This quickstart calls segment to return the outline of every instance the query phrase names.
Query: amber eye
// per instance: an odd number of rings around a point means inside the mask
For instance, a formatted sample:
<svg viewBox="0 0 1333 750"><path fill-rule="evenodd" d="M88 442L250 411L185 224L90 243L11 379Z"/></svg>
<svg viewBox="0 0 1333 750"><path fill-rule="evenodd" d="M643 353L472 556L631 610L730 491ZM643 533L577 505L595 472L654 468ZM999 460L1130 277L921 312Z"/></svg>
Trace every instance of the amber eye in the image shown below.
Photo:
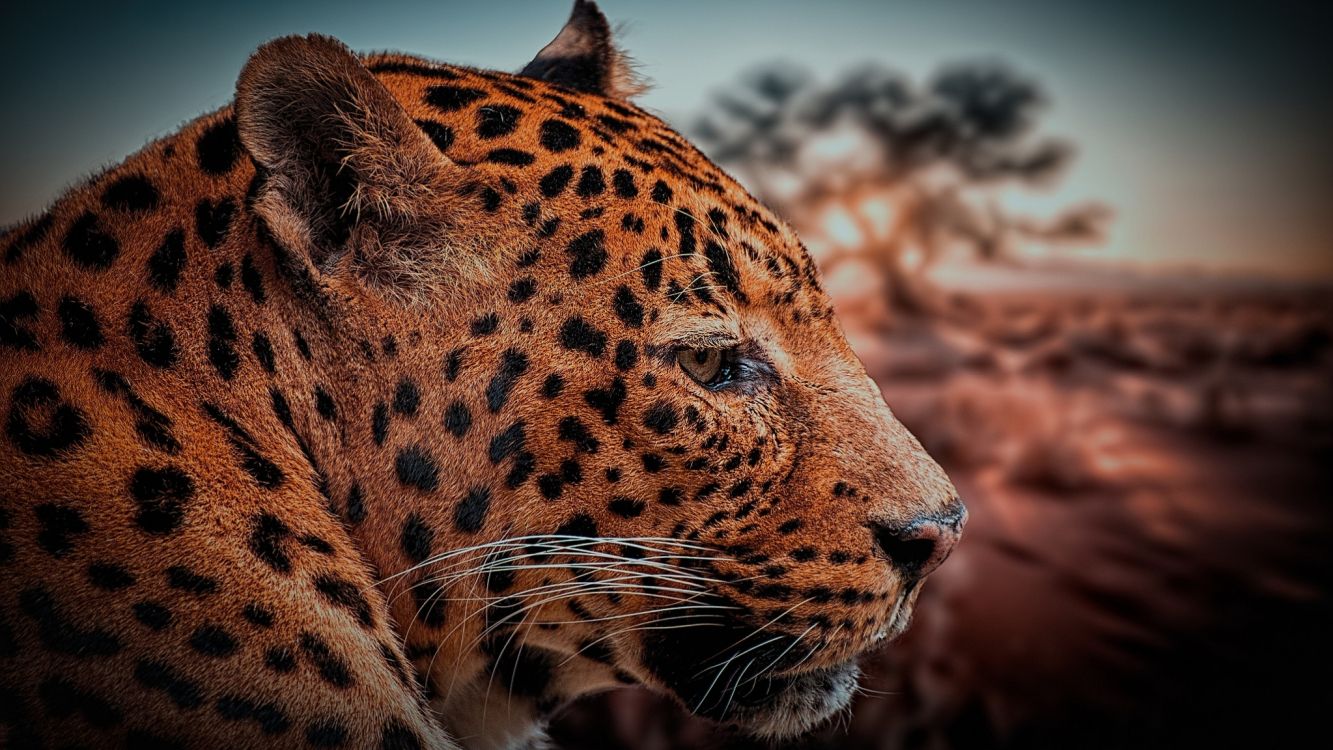
<svg viewBox="0 0 1333 750"><path fill-rule="evenodd" d="M724 350L715 348L705 349L682 348L677 351L677 360L681 367L695 380L704 386L717 386L725 382L724 378L726 374Z"/></svg>

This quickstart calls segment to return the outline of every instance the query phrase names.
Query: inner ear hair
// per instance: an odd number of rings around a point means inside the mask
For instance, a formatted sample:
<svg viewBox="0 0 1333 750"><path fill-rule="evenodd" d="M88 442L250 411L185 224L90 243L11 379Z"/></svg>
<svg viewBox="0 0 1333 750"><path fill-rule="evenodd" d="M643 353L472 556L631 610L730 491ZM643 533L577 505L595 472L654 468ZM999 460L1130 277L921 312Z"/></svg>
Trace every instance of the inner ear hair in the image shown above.
<svg viewBox="0 0 1333 750"><path fill-rule="evenodd" d="M352 265L368 272L367 280L383 285L414 282L428 275L419 265L448 246L447 170L452 166L416 126L395 99L346 46L330 37L313 35L283 37L262 46L245 65L237 84L236 115L241 141L264 174L254 205L277 240L294 252L305 255L314 267L327 274L350 257Z"/></svg>

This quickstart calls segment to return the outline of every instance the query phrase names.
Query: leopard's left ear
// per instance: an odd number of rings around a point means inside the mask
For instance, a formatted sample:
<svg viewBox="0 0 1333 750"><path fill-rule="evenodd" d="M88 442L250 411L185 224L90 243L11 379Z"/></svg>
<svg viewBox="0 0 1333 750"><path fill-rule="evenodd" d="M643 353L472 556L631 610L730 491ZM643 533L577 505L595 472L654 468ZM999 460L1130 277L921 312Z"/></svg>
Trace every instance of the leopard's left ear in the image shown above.
<svg viewBox="0 0 1333 750"><path fill-rule="evenodd" d="M592 0L575 0L570 18L559 34L538 53L523 69L520 74L576 89L626 100L644 92L648 86L634 71L632 60L614 45L609 22Z"/></svg>

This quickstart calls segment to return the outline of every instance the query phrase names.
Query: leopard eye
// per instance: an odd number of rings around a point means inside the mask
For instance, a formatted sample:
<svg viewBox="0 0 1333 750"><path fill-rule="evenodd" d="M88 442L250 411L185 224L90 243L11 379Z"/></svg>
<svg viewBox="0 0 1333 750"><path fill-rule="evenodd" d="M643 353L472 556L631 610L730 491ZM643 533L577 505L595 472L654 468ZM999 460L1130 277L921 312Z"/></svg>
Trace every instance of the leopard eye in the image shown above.
<svg viewBox="0 0 1333 750"><path fill-rule="evenodd" d="M715 348L704 349L680 348L676 355L678 363L687 374L702 385L710 387L715 387L724 384L726 374L724 350Z"/></svg>

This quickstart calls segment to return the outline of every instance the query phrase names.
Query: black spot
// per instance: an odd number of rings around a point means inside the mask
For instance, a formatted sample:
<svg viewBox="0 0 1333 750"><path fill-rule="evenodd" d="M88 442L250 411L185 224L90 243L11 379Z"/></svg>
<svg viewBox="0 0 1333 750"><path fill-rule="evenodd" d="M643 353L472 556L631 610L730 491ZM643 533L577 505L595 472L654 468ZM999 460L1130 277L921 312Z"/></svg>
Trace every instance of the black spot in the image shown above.
<svg viewBox="0 0 1333 750"><path fill-rule="evenodd" d="M600 123L615 133L619 134L623 134L635 129L634 124L625 120L607 115L599 115L597 118Z"/></svg>
<svg viewBox="0 0 1333 750"><path fill-rule="evenodd" d="M196 230L200 238L209 249L214 249L227 238L236 206L234 200L230 198L224 198L215 203L207 199L201 199L197 204L195 214Z"/></svg>
<svg viewBox="0 0 1333 750"><path fill-rule="evenodd" d="M638 195L638 189L634 181L633 176L629 171L622 168L618 169L613 172L612 180L613 186L617 195L622 198L632 198Z"/></svg>
<svg viewBox="0 0 1333 750"><path fill-rule="evenodd" d="M420 402L420 393L415 383L407 378L401 378L396 387L393 402L394 411L401 415L408 416L415 416L418 410Z"/></svg>
<svg viewBox="0 0 1333 750"><path fill-rule="evenodd" d="M153 286L161 292L170 294L175 291L187 261L184 230L174 229L167 233L162 243L149 258L148 263L149 279Z"/></svg>
<svg viewBox="0 0 1333 750"><path fill-rule="evenodd" d="M102 203L105 207L115 210L135 212L151 211L157 207L159 199L158 192L151 182L141 175L129 175L121 178L110 184L102 195Z"/></svg>
<svg viewBox="0 0 1333 750"><path fill-rule="evenodd" d="M445 428L456 437L461 438L470 428L472 421L472 415L467 406L462 401L454 401L445 410L443 421Z"/></svg>
<svg viewBox="0 0 1333 750"><path fill-rule="evenodd" d="M71 296L65 296L59 304L58 315L60 320L62 338L71 345L81 349L90 350L101 346L104 340L99 322L92 308L88 303Z"/></svg>
<svg viewBox="0 0 1333 750"><path fill-rule="evenodd" d="M331 748L344 746L348 738L348 730L346 726L334 719L321 719L307 726L305 735L308 744L317 748Z"/></svg>
<svg viewBox="0 0 1333 750"><path fill-rule="evenodd" d="M346 511L347 519L354 524L359 523L365 519L366 515L363 492L358 482L354 483L349 491L346 504Z"/></svg>
<svg viewBox="0 0 1333 750"><path fill-rule="evenodd" d="M613 308L619 319L631 328L638 328L642 326L644 317L644 309L630 289L622 284L617 290L613 299Z"/></svg>
<svg viewBox="0 0 1333 750"><path fill-rule="evenodd" d="M608 387L588 390L584 395L586 403L601 412L603 419L609 426L617 423L619 409L628 394L624 381L619 377L615 377Z"/></svg>
<svg viewBox="0 0 1333 750"><path fill-rule="evenodd" d="M40 527L37 537L38 544L55 558L63 557L73 550L73 537L89 532L89 526L79 511L71 507L49 503L45 503L35 506L34 511Z"/></svg>
<svg viewBox="0 0 1333 750"><path fill-rule="evenodd" d="M538 477L537 484L539 491L545 499L551 500L559 498L563 491L564 480L559 475L549 474L545 474Z"/></svg>
<svg viewBox="0 0 1333 750"><path fill-rule="evenodd" d="M486 390L487 405L490 412L498 412L505 404L513 387L517 381L529 368L529 359L523 352L511 348L502 353L499 368L489 383Z"/></svg>
<svg viewBox="0 0 1333 750"><path fill-rule="evenodd" d="M111 265L119 254L120 248L116 240L100 228L96 214L85 212L73 222L64 237L62 246L67 255L80 266L92 270L104 270Z"/></svg>
<svg viewBox="0 0 1333 750"><path fill-rule="evenodd" d="M573 516L554 531L555 536L565 536L583 538L599 538L599 532L595 520L587 514L580 513Z"/></svg>
<svg viewBox="0 0 1333 750"><path fill-rule="evenodd" d="M532 297L537 291L537 283L532 277L522 277L511 283L508 292L508 299L512 302L518 304L526 301Z"/></svg>
<svg viewBox="0 0 1333 750"><path fill-rule="evenodd" d="M551 217L542 223L537 232L538 236L545 238L553 236L559 228L560 222L560 217Z"/></svg>
<svg viewBox="0 0 1333 750"><path fill-rule="evenodd" d="M477 336L489 335L495 332L499 326L499 316L494 312L488 312L474 319L470 325L470 331L472 335Z"/></svg>
<svg viewBox="0 0 1333 750"><path fill-rule="evenodd" d="M306 339L299 330L293 329L292 333L294 342L297 348L298 354L306 361L312 361L312 352Z"/></svg>
<svg viewBox="0 0 1333 750"><path fill-rule="evenodd" d="M589 453L596 453L600 445L599 442L588 429L577 417L569 416L562 418L558 426L558 436L560 440L573 442L577 451Z"/></svg>
<svg viewBox="0 0 1333 750"><path fill-rule="evenodd" d="M301 650L309 656L314 663L322 679L335 687L344 688L351 686L353 682L349 667L346 662L332 652L328 645L319 637L309 633L302 633L299 640Z"/></svg>
<svg viewBox="0 0 1333 750"><path fill-rule="evenodd" d="M315 578L313 582L316 589L331 604L346 610L365 628L373 628L374 622L371 605L361 592L361 587L343 579L329 575L323 575Z"/></svg>
<svg viewBox="0 0 1333 750"><path fill-rule="evenodd" d="M666 204L671 201L673 193L669 186L661 180L656 180L651 194L652 200L660 204Z"/></svg>
<svg viewBox="0 0 1333 750"><path fill-rule="evenodd" d="M276 646L268 649L265 654L265 665L270 669L276 672L283 673L287 673L293 671L297 666L295 654L290 648L283 646Z"/></svg>
<svg viewBox="0 0 1333 750"><path fill-rule="evenodd" d="M704 252L709 270L712 272L714 278L720 281L726 289L731 292L738 301L746 302L746 295L740 290L739 275L728 250L716 242L710 241L705 245Z"/></svg>
<svg viewBox="0 0 1333 750"><path fill-rule="evenodd" d="M261 275L254 263L252 256L248 253L242 258L241 269L241 276L242 284L251 297L255 304L264 304L266 297L266 293Z"/></svg>
<svg viewBox="0 0 1333 750"><path fill-rule="evenodd" d="M491 150L485 157L485 161L495 163L519 166L526 166L535 161L535 156L528 152L515 149L505 148Z"/></svg>
<svg viewBox="0 0 1333 750"><path fill-rule="evenodd" d="M493 213L499 209L502 200L502 196L496 189L489 187L485 187L480 192L483 208L485 211Z"/></svg>
<svg viewBox="0 0 1333 750"><path fill-rule="evenodd" d="M616 496L608 504L608 509L613 513L624 518L634 518L642 514L647 504L640 500L623 496Z"/></svg>
<svg viewBox="0 0 1333 750"><path fill-rule="evenodd" d="M377 402L373 408L372 417L372 436L377 446L382 446L386 440L390 422L390 413L387 405L382 402Z"/></svg>
<svg viewBox="0 0 1333 750"><path fill-rule="evenodd" d="M11 395L11 407L6 427L7 434L21 452L34 457L52 457L78 448L90 437L91 431L86 414L81 410L61 400L59 389L52 381L28 376L14 388Z"/></svg>
<svg viewBox="0 0 1333 750"><path fill-rule="evenodd" d="M432 584L424 581L416 584L411 588L417 608L416 618L428 627L437 628L444 624L447 610L447 596L441 584Z"/></svg>
<svg viewBox="0 0 1333 750"><path fill-rule="evenodd" d="M517 108L507 105L488 105L477 109L477 135L483 139L491 139L510 134L517 128L521 113Z"/></svg>
<svg viewBox="0 0 1333 750"><path fill-rule="evenodd" d="M441 152L445 152L453 142L455 137L454 132L449 126L434 121L417 119L415 123Z"/></svg>
<svg viewBox="0 0 1333 750"><path fill-rule="evenodd" d="M679 421L679 416L675 408L665 401L658 401L645 413L644 425L660 434L666 434L674 430Z"/></svg>
<svg viewBox="0 0 1333 750"><path fill-rule="evenodd" d="M589 324L581 317L576 316L566 320L560 331L560 343L564 348L575 351L582 351L594 357L600 357L605 351L607 340L606 334Z"/></svg>
<svg viewBox="0 0 1333 750"><path fill-rule="evenodd" d="M237 650L237 643L234 637L224 628L215 624L207 623L196 628L190 638L190 645L197 652L204 655L219 658L231 656Z"/></svg>
<svg viewBox="0 0 1333 750"><path fill-rule="evenodd" d="M132 611L136 619L142 624L157 632L163 630L170 625L172 618L170 610L160 604L150 601L136 602L132 607Z"/></svg>
<svg viewBox="0 0 1333 750"><path fill-rule="evenodd" d="M215 269L214 280L217 286L224 290L229 290L234 280L235 270L231 262L224 262Z"/></svg>
<svg viewBox="0 0 1333 750"><path fill-rule="evenodd" d="M208 315L208 358L223 380L232 380L240 363L240 358L234 347L237 336L230 312L220 305L215 304L210 307Z"/></svg>
<svg viewBox="0 0 1333 750"><path fill-rule="evenodd" d="M245 605L242 611L243 615L248 622L262 628L271 628L274 622L274 615L271 609L257 603L252 602Z"/></svg>
<svg viewBox="0 0 1333 750"><path fill-rule="evenodd" d="M615 355L615 364L618 370L622 371L627 371L633 368L637 364L638 358L638 351L636 346L632 341L626 340L621 340L617 345Z"/></svg>
<svg viewBox="0 0 1333 750"><path fill-rule="evenodd" d="M274 735L284 733L290 726L290 721L281 709L275 704L267 702L260 702L234 695L228 695L218 699L215 704L215 709L221 718L232 721L254 721L265 734Z"/></svg>
<svg viewBox="0 0 1333 750"><path fill-rule="evenodd" d="M169 587L197 596L207 596L216 592L220 586L215 579L196 573L187 567L179 565L169 567L166 571L167 580Z"/></svg>
<svg viewBox="0 0 1333 750"><path fill-rule="evenodd" d="M622 230L632 232L638 234L642 234L646 229L646 224L644 219L631 212L627 212L622 216L621 226Z"/></svg>
<svg viewBox="0 0 1333 750"><path fill-rule="evenodd" d="M448 382L455 382L459 374L462 364L464 349L458 348L449 352L445 359L444 368L444 373Z"/></svg>
<svg viewBox="0 0 1333 750"><path fill-rule="evenodd" d="M684 497L681 489L676 487L664 487L659 491L658 502L665 505L679 505Z"/></svg>
<svg viewBox="0 0 1333 750"><path fill-rule="evenodd" d="M224 175L232 169L241 149L238 131L234 118L229 117L209 127L200 137L196 143L196 148L199 166L205 173L216 176Z"/></svg>
<svg viewBox="0 0 1333 750"><path fill-rule="evenodd" d="M430 556L435 535L433 529L416 513L410 513L403 525L400 536L400 547L405 555L414 563L420 563L424 561Z"/></svg>
<svg viewBox="0 0 1333 750"><path fill-rule="evenodd" d="M459 530L470 533L480 530L484 523L489 509L491 496L490 489L482 485L471 488L455 507L454 512L455 525Z"/></svg>
<svg viewBox="0 0 1333 750"><path fill-rule="evenodd" d="M322 385L317 385L314 390L314 394L316 410L320 417L327 421L335 421L337 416L337 407L332 397Z"/></svg>
<svg viewBox="0 0 1333 750"><path fill-rule="evenodd" d="M434 85L427 89L424 99L427 104L443 112L453 112L464 108L484 98L486 94L479 89L446 85Z"/></svg>
<svg viewBox="0 0 1333 750"><path fill-rule="evenodd" d="M549 119L542 123L540 130L540 142L543 147L553 152L562 152L577 147L581 139L578 129L560 120Z"/></svg>
<svg viewBox="0 0 1333 750"><path fill-rule="evenodd" d="M140 468L135 471L130 480L129 489L138 506L135 521L143 531L153 534L166 534L175 531L182 521L185 513L184 505L194 497L194 484L192 479L177 467L169 466L160 469Z"/></svg>
<svg viewBox="0 0 1333 750"><path fill-rule="evenodd" d="M226 430L228 441L240 458L242 468L264 489L275 489L285 481L285 475L279 467L260 453L259 444L251 434L218 407L208 402L204 402L203 406L206 416Z"/></svg>
<svg viewBox="0 0 1333 750"><path fill-rule="evenodd" d="M490 443L488 454L490 460L493 464L497 464L515 453L520 451L524 448L526 440L525 425L521 420L512 424L504 430L494 436Z"/></svg>
<svg viewBox="0 0 1333 750"><path fill-rule="evenodd" d="M542 392L543 398L552 399L558 397L563 390L565 382L563 377L557 373L552 373L543 381Z"/></svg>
<svg viewBox="0 0 1333 750"><path fill-rule="evenodd" d="M40 345L36 333L30 328L23 325L22 321L36 318L40 309L35 297L29 292L21 291L0 303L0 343L13 348L30 351L40 351Z"/></svg>
<svg viewBox="0 0 1333 750"><path fill-rule="evenodd" d="M263 512L255 516L248 539L248 547L259 559L276 571L288 574L292 569L291 560L284 547L284 540L292 534L291 530L281 519L269 512Z"/></svg>
<svg viewBox="0 0 1333 750"><path fill-rule="evenodd" d="M653 292L658 289L661 282L663 257L661 251L656 249L649 249L644 256L641 265L645 288Z"/></svg>
<svg viewBox="0 0 1333 750"><path fill-rule="evenodd" d="M424 744L419 736L400 720L391 719L382 727L380 742L380 750L422 750Z"/></svg>
<svg viewBox="0 0 1333 750"><path fill-rule="evenodd" d="M188 710L198 708L203 702L202 688L195 682L177 672L170 666L163 662L151 659L142 659L135 664L134 677L139 684L149 689L164 692L177 707Z"/></svg>
<svg viewBox="0 0 1333 750"><path fill-rule="evenodd" d="M784 534L790 534L800 529L803 524L800 519L791 519L778 526L779 533Z"/></svg>
<svg viewBox="0 0 1333 750"><path fill-rule="evenodd" d="M139 356L148 364L159 369L168 369L176 363L179 353L173 331L167 323L153 317L144 300L139 300L132 307L127 323L127 332L133 342Z"/></svg>
<svg viewBox="0 0 1333 750"><path fill-rule="evenodd" d="M563 192L573 177L573 168L569 165L562 165L554 168L540 179L539 187L542 195L548 198L554 198Z"/></svg>
<svg viewBox="0 0 1333 750"><path fill-rule="evenodd" d="M435 460L421 446L413 445L399 451L395 461L395 469L399 482L405 485L412 486L426 492L434 491L438 487L439 479L439 471Z"/></svg>
<svg viewBox="0 0 1333 750"><path fill-rule="evenodd" d="M113 563L101 562L90 563L87 569L87 578L94 587L111 591L123 589L133 585L136 579L129 571L122 566Z"/></svg>
<svg viewBox="0 0 1333 750"><path fill-rule="evenodd" d="M262 368L270 374L274 374L276 370L275 356L270 339L262 332L258 331L253 334L251 345L251 350Z"/></svg>
<svg viewBox="0 0 1333 750"><path fill-rule="evenodd" d="M596 166L588 165L583 168L575 191L580 197L589 198L599 195L605 191L605 180L602 171Z"/></svg>
<svg viewBox="0 0 1333 750"><path fill-rule="evenodd" d="M645 471L650 474L662 471L666 466L665 461L660 455L653 453L645 453L641 455L641 460Z"/></svg>

